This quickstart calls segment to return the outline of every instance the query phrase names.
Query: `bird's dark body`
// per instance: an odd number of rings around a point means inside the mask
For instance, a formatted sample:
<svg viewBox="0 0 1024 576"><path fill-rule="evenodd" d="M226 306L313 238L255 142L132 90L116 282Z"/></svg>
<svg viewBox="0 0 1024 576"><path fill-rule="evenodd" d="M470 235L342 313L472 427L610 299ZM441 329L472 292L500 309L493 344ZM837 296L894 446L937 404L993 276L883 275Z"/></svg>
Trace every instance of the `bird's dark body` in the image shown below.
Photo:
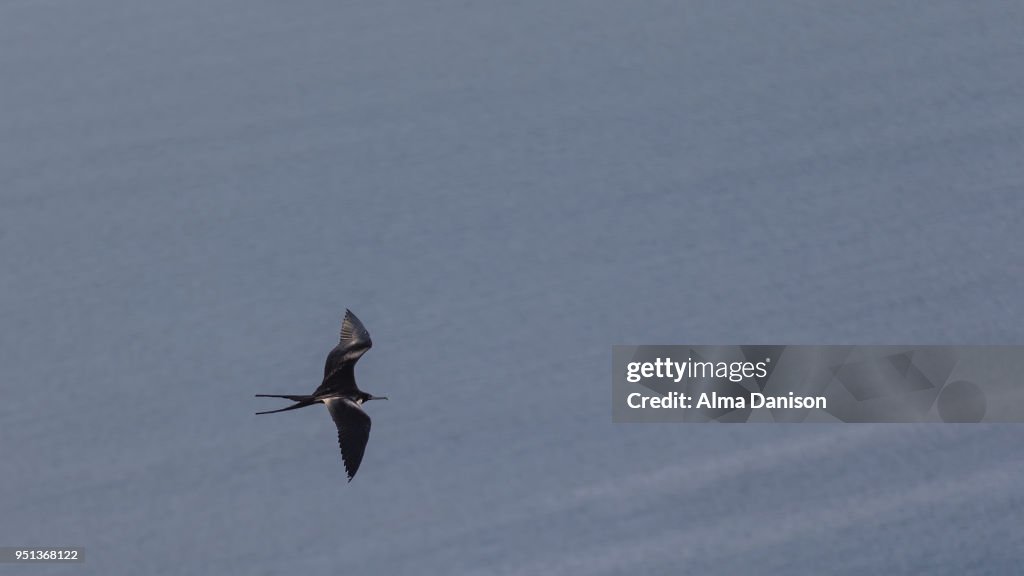
<svg viewBox="0 0 1024 576"><path fill-rule="evenodd" d="M257 394L256 397L272 397L292 400L296 404L280 409L256 414L268 414L292 410L320 403L326 404L338 430L338 439L349 482L354 477L362 460L371 425L370 417L362 410L361 404L369 400L387 398L374 396L360 390L355 383L354 365L363 354L373 346L367 330L351 311L346 310L338 345L329 353L325 363L323 383L310 395L277 395Z"/></svg>

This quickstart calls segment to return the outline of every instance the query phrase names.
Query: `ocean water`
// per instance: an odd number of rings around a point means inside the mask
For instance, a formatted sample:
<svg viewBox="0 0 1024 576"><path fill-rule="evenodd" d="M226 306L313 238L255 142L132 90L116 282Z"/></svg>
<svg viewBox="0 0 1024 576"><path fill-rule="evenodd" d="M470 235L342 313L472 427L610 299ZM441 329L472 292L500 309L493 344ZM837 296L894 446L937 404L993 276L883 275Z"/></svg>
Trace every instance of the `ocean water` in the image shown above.
<svg viewBox="0 0 1024 576"><path fill-rule="evenodd" d="M84 564L35 566L35 574L863 574L1010 574L1023 551L1020 426L774 425L614 425L609 400L611 349L614 344L691 343L1024 344L1024 65L1024 6L991 2L521 2L129 1L3 0L0 17L0 546L84 546ZM360 473L346 485L332 422L322 406L259 418L252 413L281 406L255 393L308 393L316 387L346 306L359 314L375 341L356 369L361 387L391 400L367 405L374 426Z"/></svg>

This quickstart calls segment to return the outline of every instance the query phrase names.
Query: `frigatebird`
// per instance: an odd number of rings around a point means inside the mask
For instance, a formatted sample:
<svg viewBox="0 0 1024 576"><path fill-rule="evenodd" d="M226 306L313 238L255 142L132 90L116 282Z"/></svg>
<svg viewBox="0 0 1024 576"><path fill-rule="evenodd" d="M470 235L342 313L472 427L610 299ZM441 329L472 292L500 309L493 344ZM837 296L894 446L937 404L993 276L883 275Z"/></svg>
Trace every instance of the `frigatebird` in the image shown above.
<svg viewBox="0 0 1024 576"><path fill-rule="evenodd" d="M283 398L294 401L293 405L281 409L257 413L268 414L297 409L319 403L326 405L337 427L339 446L349 482L353 479L363 458L371 426L370 417L362 410L362 403L371 400L386 400L388 397L377 397L362 391L355 385L354 366L360 357L373 346L370 335L361 322L350 310L346 309L337 346L331 350L326 359L323 381L311 395L278 395L256 394L256 397Z"/></svg>

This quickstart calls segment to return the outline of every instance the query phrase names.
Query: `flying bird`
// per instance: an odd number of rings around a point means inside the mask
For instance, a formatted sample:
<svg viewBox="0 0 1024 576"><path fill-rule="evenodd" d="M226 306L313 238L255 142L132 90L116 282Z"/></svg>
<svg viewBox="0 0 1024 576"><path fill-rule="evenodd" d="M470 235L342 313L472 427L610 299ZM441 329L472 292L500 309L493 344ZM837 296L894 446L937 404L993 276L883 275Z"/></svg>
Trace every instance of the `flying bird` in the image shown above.
<svg viewBox="0 0 1024 576"><path fill-rule="evenodd" d="M326 360L323 381L311 395L278 395L256 394L256 397L286 398L296 403L281 409L257 413L268 414L292 410L320 403L325 404L337 428L342 458L349 482L353 479L363 458L371 426L370 417L362 410L362 403L371 400L386 400L388 397L377 397L362 391L357 387L354 376L354 367L359 358L373 346L370 336L361 321L347 308L342 324L339 343L328 355Z"/></svg>

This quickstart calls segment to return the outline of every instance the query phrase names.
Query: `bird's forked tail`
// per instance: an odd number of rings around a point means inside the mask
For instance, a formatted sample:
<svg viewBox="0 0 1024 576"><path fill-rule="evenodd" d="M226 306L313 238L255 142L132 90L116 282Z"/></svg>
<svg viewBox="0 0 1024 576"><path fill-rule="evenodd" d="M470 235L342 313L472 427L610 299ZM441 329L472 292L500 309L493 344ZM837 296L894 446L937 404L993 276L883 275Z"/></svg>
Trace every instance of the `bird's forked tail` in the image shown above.
<svg viewBox="0 0 1024 576"><path fill-rule="evenodd" d="M258 415L274 413L286 411L304 407L317 403L313 396L307 395L278 395L256 394L255 397L263 397L282 398L291 400L297 403L282 409L255 413Z"/></svg>

